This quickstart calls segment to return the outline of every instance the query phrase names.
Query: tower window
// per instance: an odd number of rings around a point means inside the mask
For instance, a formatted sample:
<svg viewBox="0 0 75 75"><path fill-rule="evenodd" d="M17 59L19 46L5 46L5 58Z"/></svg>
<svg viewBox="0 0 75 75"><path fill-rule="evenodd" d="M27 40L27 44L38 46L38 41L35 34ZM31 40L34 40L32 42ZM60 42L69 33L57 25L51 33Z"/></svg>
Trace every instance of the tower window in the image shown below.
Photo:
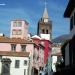
<svg viewBox="0 0 75 75"><path fill-rule="evenodd" d="M45 30L43 28L42 31L43 35L45 32Z"/></svg>
<svg viewBox="0 0 75 75"><path fill-rule="evenodd" d="M12 34L15 35L21 35L22 33L22 31L20 29L18 30L13 29Z"/></svg>
<svg viewBox="0 0 75 75"><path fill-rule="evenodd" d="M46 30L46 34L48 34L48 30Z"/></svg>
<svg viewBox="0 0 75 75"><path fill-rule="evenodd" d="M21 27L22 26L22 22L19 21L15 21L13 25L15 27Z"/></svg>

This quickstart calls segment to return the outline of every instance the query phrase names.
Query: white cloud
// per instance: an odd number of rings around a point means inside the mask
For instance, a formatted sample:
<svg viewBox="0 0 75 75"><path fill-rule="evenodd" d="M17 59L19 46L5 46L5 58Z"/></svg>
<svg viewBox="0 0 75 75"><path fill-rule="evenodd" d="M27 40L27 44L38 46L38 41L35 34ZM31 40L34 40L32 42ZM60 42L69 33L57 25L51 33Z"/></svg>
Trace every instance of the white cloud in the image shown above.
<svg viewBox="0 0 75 75"><path fill-rule="evenodd" d="M0 6L5 6L7 4L3 3L0 3Z"/></svg>

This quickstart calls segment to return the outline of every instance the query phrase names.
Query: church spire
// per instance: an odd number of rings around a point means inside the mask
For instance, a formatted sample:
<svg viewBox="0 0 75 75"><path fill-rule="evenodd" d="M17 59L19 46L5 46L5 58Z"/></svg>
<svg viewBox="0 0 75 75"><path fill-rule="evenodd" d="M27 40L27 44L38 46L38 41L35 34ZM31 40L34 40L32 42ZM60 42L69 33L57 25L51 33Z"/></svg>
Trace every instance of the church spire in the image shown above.
<svg viewBox="0 0 75 75"><path fill-rule="evenodd" d="M47 6L47 2L45 0L45 7L44 11L43 16L42 18L47 19L49 18L47 9L46 4Z"/></svg>
<svg viewBox="0 0 75 75"><path fill-rule="evenodd" d="M42 39L51 40L52 32L52 21L50 21L47 10L46 3L47 5L46 0L45 1L45 7L43 15L39 21L38 24L37 35L39 35Z"/></svg>

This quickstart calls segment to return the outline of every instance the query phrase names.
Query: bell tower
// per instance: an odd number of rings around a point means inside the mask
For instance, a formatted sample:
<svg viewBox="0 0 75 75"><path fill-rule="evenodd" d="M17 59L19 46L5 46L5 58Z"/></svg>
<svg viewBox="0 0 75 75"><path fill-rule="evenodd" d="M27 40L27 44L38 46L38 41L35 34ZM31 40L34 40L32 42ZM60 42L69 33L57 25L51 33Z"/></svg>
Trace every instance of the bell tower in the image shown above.
<svg viewBox="0 0 75 75"><path fill-rule="evenodd" d="M47 40L51 40L52 34L52 21L50 21L48 14L47 8L45 3L45 5L44 12L42 17L41 18L38 23L37 35L38 35L42 38Z"/></svg>

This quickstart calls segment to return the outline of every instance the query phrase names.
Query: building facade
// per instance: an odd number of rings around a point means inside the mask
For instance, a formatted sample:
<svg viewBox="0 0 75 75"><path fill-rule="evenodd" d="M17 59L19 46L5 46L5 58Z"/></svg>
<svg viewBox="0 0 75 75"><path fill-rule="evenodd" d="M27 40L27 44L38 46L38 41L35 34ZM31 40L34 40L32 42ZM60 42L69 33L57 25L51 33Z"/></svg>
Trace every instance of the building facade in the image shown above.
<svg viewBox="0 0 75 75"><path fill-rule="evenodd" d="M64 13L64 17L69 18L70 18L70 32L68 40L67 40L63 46L62 50L63 48L64 50L64 58L66 67L68 64L70 66L75 65L75 0L69 0L69 2L66 9Z"/></svg>
<svg viewBox="0 0 75 75"><path fill-rule="evenodd" d="M48 66L47 65L48 65L48 57L49 57L49 55L51 55L51 45L52 45L51 41L40 38L39 36L35 35L32 38L34 43L35 42L37 45L41 45L39 46L38 56L39 56L39 71L41 70L42 67L43 71L45 71L45 73L48 72ZM49 66L50 68L51 66ZM50 58L49 58L50 59ZM50 61L51 61L51 60Z"/></svg>
<svg viewBox="0 0 75 75"><path fill-rule="evenodd" d="M52 46L52 51L51 55L52 59L52 67L51 67L54 73L55 72L57 71L56 68L56 64L59 63L59 65L62 61L63 63L63 59L61 51L61 45L62 47L61 43L53 43Z"/></svg>
<svg viewBox="0 0 75 75"><path fill-rule="evenodd" d="M3 65L2 62L3 64L6 60L6 58L11 62L6 62L9 63L10 63L10 68L9 72L10 71L9 75L11 74L12 75L16 75L16 74L20 75L22 72L22 75L38 75L39 71L39 68L44 66L44 47L41 43L37 44L38 43L34 42L32 38L29 39L28 34L28 23L26 21L20 20L15 20L11 21L11 28L10 37L7 37L3 35L0 36L0 53L3 53L1 54L0 54L1 58L2 58L0 62L1 66L0 64L1 69L0 67L0 73L4 73L4 70L3 72L1 71L3 66L1 65ZM17 63L19 67L17 68L15 68L15 63ZM24 65L24 61L27 62L27 64L25 67ZM26 56L25 56L27 52L28 53L30 53ZM17 72L15 74L15 71L19 71ZM26 58L26 61L25 60Z"/></svg>
<svg viewBox="0 0 75 75"><path fill-rule="evenodd" d="M49 17L47 9L47 7L45 6L43 15L39 21L38 24L37 31L37 35L41 38L40 42L41 40L41 43L43 43L45 48L44 49L44 67L45 73L46 71L49 75L50 74L49 71L51 71L51 67L50 62L51 64L51 58L50 60L51 56L50 57L51 53L51 48L52 42L51 44L52 34L52 22Z"/></svg>
<svg viewBox="0 0 75 75"><path fill-rule="evenodd" d="M29 70L30 72L29 67L30 69L29 62L30 62L29 57L29 53L27 52L14 52L4 51L0 51L0 74L3 75L17 75L15 74L21 75L19 74L24 75L29 75Z"/></svg>
<svg viewBox="0 0 75 75"><path fill-rule="evenodd" d="M12 38L16 37L14 38L18 38L25 39L23 38L27 39L28 37L28 25L29 25L27 21L25 20L26 21L18 19L16 20L11 21L11 27L10 34L11 39Z"/></svg>
<svg viewBox="0 0 75 75"><path fill-rule="evenodd" d="M32 72L31 70L32 70L32 66L33 66L33 52L34 52L34 43L30 41L24 39L20 39L20 38L8 38L8 37L5 37L3 36L3 37L0 37L0 52L5 52L6 54L5 55L3 54L3 55L0 54L0 56L2 56L4 58L5 57L5 58L10 58L12 62L11 62L11 65L14 62L14 59L17 60L19 59L21 61L22 57L24 61L24 58L25 58L29 61L26 62L31 61L29 62L31 65L29 66L30 68L29 68L30 70L29 70L29 75L31 75L31 72ZM26 57L23 56L21 57L21 56L23 53L29 52L29 56ZM18 55L21 52L21 55L16 56L15 52L17 52ZM7 52L9 52L11 55L6 55L6 54L9 54ZM18 69L20 71L20 69ZM15 71L13 71L15 73ZM27 73L26 74L28 75ZM15 55L13 56L13 55ZM29 59L29 58L31 58ZM14 69L15 70L15 68ZM12 55L13 54L13 55ZM28 58L28 59L27 58ZM12 67L11 67L12 68ZM1 68L0 68L1 69ZM21 68L22 69L22 68ZM17 72L18 73L18 72Z"/></svg>

